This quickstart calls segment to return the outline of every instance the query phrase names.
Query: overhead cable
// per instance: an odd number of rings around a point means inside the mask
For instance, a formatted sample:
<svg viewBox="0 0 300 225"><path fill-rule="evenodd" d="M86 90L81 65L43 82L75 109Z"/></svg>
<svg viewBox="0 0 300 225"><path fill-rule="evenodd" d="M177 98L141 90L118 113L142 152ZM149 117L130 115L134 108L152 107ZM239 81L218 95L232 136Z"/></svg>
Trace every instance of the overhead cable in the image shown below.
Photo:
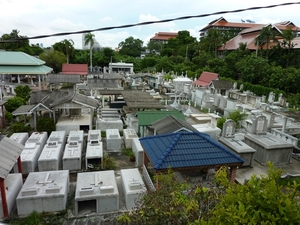
<svg viewBox="0 0 300 225"><path fill-rule="evenodd" d="M291 3L286 3L271 5L265 6L253 7L241 9L225 11L221 11L212 13L196 15L192 16L186 16L169 19L167 19L156 21L150 21L132 24L122 25L118 26L114 26L99 28L94 29L77 31L73 32L65 32L46 35L41 35L29 37L25 37L7 40L0 40L0 43L9 42L15 42L23 40L34 39L39 39L58 36L64 36L68 35L77 34L90 33L98 31L103 31L117 29L127 28L137 26L143 26L153 24L170 22L180 20L184 20L188 19L197 18L208 17L208 16L224 14L241 12L246 11L263 9L272 8L283 6L298 4L300 4L300 2L289 2Z"/></svg>

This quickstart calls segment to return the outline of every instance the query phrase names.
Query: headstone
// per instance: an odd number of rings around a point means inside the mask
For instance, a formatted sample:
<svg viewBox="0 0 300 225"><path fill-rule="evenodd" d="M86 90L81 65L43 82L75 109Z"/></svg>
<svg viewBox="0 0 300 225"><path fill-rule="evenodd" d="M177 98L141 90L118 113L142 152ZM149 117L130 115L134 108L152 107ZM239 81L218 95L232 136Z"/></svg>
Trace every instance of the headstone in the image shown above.
<svg viewBox="0 0 300 225"><path fill-rule="evenodd" d="M235 130L236 124L233 120L229 119L230 120L226 120L226 121L223 125L223 127L222 136L226 138L233 137L234 137L235 133Z"/></svg>
<svg viewBox="0 0 300 225"><path fill-rule="evenodd" d="M269 93L268 101L269 103L273 103L274 101L274 93L272 92Z"/></svg>

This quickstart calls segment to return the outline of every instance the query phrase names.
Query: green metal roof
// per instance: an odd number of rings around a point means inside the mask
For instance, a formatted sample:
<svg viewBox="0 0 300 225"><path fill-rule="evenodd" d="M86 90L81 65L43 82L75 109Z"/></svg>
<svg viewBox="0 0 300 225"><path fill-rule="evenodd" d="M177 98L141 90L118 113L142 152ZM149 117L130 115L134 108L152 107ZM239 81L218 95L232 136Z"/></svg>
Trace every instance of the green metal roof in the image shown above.
<svg viewBox="0 0 300 225"><path fill-rule="evenodd" d="M45 62L33 56L27 54L23 52L16 52L4 51L0 51L0 65L4 65L11 66L9 65L28 66L36 66L45 64Z"/></svg>
<svg viewBox="0 0 300 225"><path fill-rule="evenodd" d="M50 73L53 69L49 67L44 65L30 66L20 66L14 65L6 66L0 65L0 74L37 74L46 74Z"/></svg>
<svg viewBox="0 0 300 225"><path fill-rule="evenodd" d="M152 123L169 115L176 117L185 121L185 119L184 114L180 111L141 111L137 113L139 125L140 126L151 126Z"/></svg>

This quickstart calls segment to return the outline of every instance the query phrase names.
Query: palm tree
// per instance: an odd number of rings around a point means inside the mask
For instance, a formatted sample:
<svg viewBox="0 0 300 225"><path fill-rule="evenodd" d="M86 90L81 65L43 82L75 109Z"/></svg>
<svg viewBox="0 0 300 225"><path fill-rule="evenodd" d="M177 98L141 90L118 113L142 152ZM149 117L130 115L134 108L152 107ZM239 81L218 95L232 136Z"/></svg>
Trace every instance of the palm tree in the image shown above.
<svg viewBox="0 0 300 225"><path fill-rule="evenodd" d="M265 44L266 44L267 56L268 59L269 47L271 40L275 42L277 42L278 41L276 37L280 32L280 31L273 29L273 27L270 23L270 25L263 27L259 34L255 39L255 44L258 48L259 46L261 47ZM256 54L257 56L257 52L256 50Z"/></svg>
<svg viewBox="0 0 300 225"><path fill-rule="evenodd" d="M90 71L92 71L92 50L94 45L95 39L95 35L91 33L87 33L86 35L85 33L84 40L85 45L89 45L90 47Z"/></svg>
<svg viewBox="0 0 300 225"><path fill-rule="evenodd" d="M287 30L283 30L282 33L283 41L281 45L283 48L287 48L288 50L287 62L286 66L289 66L289 61L291 53L291 49L293 49L294 48L296 44L295 45L292 41L296 36L297 38L297 33L292 31L293 30L289 29Z"/></svg>
<svg viewBox="0 0 300 225"><path fill-rule="evenodd" d="M69 63L69 56L72 55L72 54L74 50L74 41L71 39L68 40L66 39L62 41L62 43L64 46L64 51L66 54L67 60L68 65Z"/></svg>

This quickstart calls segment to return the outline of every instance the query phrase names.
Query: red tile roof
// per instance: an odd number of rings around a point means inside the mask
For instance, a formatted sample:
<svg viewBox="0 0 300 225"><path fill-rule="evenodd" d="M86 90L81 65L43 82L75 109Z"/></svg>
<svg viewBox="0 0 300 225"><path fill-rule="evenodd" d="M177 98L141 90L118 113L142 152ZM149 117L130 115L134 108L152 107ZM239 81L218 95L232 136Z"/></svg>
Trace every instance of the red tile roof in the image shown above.
<svg viewBox="0 0 300 225"><path fill-rule="evenodd" d="M217 80L219 79L219 75L216 73L214 73L203 71L199 78L197 79L199 80L194 81L193 84L196 85L204 87L210 86L209 85L212 80Z"/></svg>
<svg viewBox="0 0 300 225"><path fill-rule="evenodd" d="M168 40L168 39L177 37L178 33L176 32L159 32L154 34L156 35L149 40Z"/></svg>
<svg viewBox="0 0 300 225"><path fill-rule="evenodd" d="M268 26L272 26L272 28L278 30L276 31L281 32L282 29L284 31L283 26L268 24L264 25L258 25L256 26L242 31L236 36L217 49L221 51L224 50L235 50L240 47L239 46L240 43L243 43L247 45L246 48L250 50L255 50L258 48L255 44L255 39L259 34L262 28ZM299 47L298 45L300 40L295 38L292 42L296 45L297 43L296 48L300 48ZM269 48L272 46L277 45L277 42L273 42L272 39L269 44ZM264 45L259 48L261 48L266 49L267 45L265 43ZM277 37L278 41L282 41L282 37Z"/></svg>
<svg viewBox="0 0 300 225"><path fill-rule="evenodd" d="M63 64L62 67L62 74L71 74L84 75L88 75L88 65L86 64Z"/></svg>
<svg viewBox="0 0 300 225"><path fill-rule="evenodd" d="M238 28L245 29L253 27L257 25L261 25L262 24L248 23L230 22L229 22L225 19L222 17L220 18L215 20L211 22L206 26L199 31L202 32L203 32L209 29L210 28L219 27L234 28Z"/></svg>

